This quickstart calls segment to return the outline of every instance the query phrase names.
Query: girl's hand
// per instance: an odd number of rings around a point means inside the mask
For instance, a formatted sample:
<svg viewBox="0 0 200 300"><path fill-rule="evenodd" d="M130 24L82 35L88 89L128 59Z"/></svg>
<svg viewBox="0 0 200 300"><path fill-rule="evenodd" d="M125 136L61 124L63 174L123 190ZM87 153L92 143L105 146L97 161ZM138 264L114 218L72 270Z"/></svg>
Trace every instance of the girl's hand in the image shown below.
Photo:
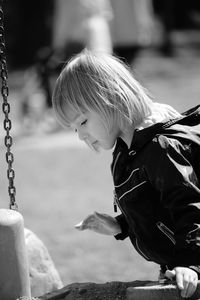
<svg viewBox="0 0 200 300"><path fill-rule="evenodd" d="M194 293L196 289L198 280L198 276L196 272L186 267L175 267L172 271L168 270L167 270L165 274L166 276L167 277L171 279L174 277L176 277L176 281L177 285L181 292L181 295L184 299L185 298L191 297Z"/></svg>
<svg viewBox="0 0 200 300"><path fill-rule="evenodd" d="M76 225L75 226L76 229L80 230L84 230L88 229L96 232L99 233L107 235L115 235L121 232L120 226L115 218L112 217L106 214L98 213L99 212L94 212L94 213L85 218L83 221Z"/></svg>

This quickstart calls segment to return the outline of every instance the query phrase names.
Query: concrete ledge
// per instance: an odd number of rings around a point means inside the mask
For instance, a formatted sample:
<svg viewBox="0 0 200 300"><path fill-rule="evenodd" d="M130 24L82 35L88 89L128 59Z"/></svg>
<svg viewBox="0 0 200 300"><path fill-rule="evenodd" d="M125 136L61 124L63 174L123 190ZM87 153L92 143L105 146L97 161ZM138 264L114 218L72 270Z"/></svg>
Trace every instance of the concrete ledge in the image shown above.
<svg viewBox="0 0 200 300"><path fill-rule="evenodd" d="M154 281L135 281L133 282L109 282L101 284L93 283L90 282L86 283L73 283L64 287L65 288L60 289L39 297L39 299L44 300L178 300L183 299L180 295L178 290L175 284L168 283L160 284ZM197 289L191 300L200 300L200 281L199 281Z"/></svg>
<svg viewBox="0 0 200 300"><path fill-rule="evenodd" d="M178 289L175 284L168 283L164 284L160 284L155 282L154 283L146 284L143 286L129 287L127 288L126 299L129 300L147 300L145 299L152 300L176 300L183 299L180 295L180 293ZM200 280L198 283L197 289L194 295L188 299L195 300L199 300L200 298Z"/></svg>
<svg viewBox="0 0 200 300"><path fill-rule="evenodd" d="M176 286L172 284L165 285L163 284L157 284L153 283L153 284L137 287L131 287L127 288L127 292L126 296L127 300L147 300L145 299L152 300L162 300L160 299L167 300L177 300L181 299L180 297Z"/></svg>

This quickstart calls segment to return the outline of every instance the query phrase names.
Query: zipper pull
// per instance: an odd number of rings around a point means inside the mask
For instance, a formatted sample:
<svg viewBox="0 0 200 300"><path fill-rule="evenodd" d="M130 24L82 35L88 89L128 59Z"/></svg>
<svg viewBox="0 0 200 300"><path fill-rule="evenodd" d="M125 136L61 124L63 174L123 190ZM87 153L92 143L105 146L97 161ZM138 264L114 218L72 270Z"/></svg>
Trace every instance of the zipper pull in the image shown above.
<svg viewBox="0 0 200 300"><path fill-rule="evenodd" d="M115 191L116 190L113 191L114 197L113 202L114 210L115 214L117 211L117 195Z"/></svg>

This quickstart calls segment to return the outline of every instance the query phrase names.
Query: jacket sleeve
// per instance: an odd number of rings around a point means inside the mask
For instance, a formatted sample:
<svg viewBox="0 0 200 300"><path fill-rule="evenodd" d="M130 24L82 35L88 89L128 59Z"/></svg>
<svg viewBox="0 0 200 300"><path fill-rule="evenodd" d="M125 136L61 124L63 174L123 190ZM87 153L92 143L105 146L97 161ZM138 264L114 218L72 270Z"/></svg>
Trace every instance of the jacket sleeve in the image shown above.
<svg viewBox="0 0 200 300"><path fill-rule="evenodd" d="M190 144L185 145L174 139L169 139L165 136L162 135L155 138L147 147L147 159L145 165L145 171L149 181L154 188L160 192L160 200L163 206L169 210L174 225L175 231L174 233L176 242L175 247L175 251L173 261L173 266L196 266L200 265L200 183L190 162L191 161Z"/></svg>
<svg viewBox="0 0 200 300"><path fill-rule="evenodd" d="M188 267L194 271L196 271L196 272L198 276L198 280L200 280L200 266L198 265L194 266L190 266Z"/></svg>
<svg viewBox="0 0 200 300"><path fill-rule="evenodd" d="M129 236L129 227L127 222L123 214L121 214L117 216L116 219L118 222L121 228L121 233L118 234L114 236L117 240L123 240Z"/></svg>

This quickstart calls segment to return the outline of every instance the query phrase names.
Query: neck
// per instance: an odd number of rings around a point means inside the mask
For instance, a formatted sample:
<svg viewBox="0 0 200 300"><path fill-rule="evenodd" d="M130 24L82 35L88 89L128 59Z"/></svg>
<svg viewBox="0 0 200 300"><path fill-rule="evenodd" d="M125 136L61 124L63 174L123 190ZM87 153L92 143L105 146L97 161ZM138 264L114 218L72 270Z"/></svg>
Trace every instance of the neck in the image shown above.
<svg viewBox="0 0 200 300"><path fill-rule="evenodd" d="M179 113L175 111L172 107L169 106L164 104L156 103L156 107L149 116L144 118L144 119L141 123L136 126L135 127L133 123L128 125L126 129L122 133L120 136L124 141L127 145L129 149L130 147L135 129L141 130L150 126L158 122L161 122L170 118L174 118L180 115Z"/></svg>
<svg viewBox="0 0 200 300"><path fill-rule="evenodd" d="M135 128L133 124L131 125L127 128L126 129L126 130L122 132L120 136L126 144L127 144L127 145L129 149L132 141L132 140Z"/></svg>
<svg viewBox="0 0 200 300"><path fill-rule="evenodd" d="M151 117L148 117L144 119L143 122L136 126L134 126L134 124L129 125L126 129L120 136L127 145L129 149L130 148L133 137L133 136L135 129L141 130L150 126L156 123L157 123L155 119L154 121Z"/></svg>

